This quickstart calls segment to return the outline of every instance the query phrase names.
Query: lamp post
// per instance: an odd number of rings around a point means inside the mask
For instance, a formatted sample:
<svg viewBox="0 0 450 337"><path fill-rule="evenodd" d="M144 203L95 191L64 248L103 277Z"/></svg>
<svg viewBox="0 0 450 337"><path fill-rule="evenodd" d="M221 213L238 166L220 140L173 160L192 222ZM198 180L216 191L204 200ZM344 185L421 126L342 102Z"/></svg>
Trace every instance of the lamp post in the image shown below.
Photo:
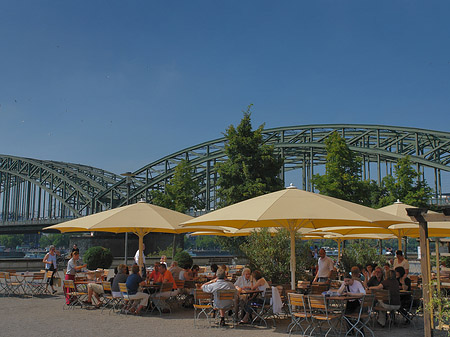
<svg viewBox="0 0 450 337"><path fill-rule="evenodd" d="M133 177L136 175L131 172L125 172L127 173L122 173L121 175L126 177L127 195L127 205L131 204L130 203L130 189L132 181L132 177ZM125 251L124 264L127 265L128 253L128 232L126 232L125 235Z"/></svg>

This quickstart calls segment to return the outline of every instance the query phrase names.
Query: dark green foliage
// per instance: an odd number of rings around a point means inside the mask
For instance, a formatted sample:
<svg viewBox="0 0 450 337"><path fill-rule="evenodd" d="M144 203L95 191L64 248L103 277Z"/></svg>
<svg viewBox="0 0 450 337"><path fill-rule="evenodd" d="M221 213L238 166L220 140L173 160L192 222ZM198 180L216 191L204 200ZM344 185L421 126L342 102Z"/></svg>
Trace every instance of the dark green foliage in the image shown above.
<svg viewBox="0 0 450 337"><path fill-rule="evenodd" d="M361 158L356 156L355 152L351 151L345 141L345 139L340 136L338 132L333 132L325 141L327 155L326 160L326 173L323 175L315 175L313 178L313 183L322 194L364 205L370 205L370 181L361 181Z"/></svg>
<svg viewBox="0 0 450 337"><path fill-rule="evenodd" d="M261 271L266 280L271 281L275 284L284 284L290 282L290 235L288 231L284 229L280 229L275 235L271 235L267 229L262 229L257 231L249 236L247 242L241 245L241 249L245 254L249 261L250 268L253 270L257 269ZM296 279L309 279L306 270L316 263L312 256L309 248L306 244L301 242L300 235L297 235L296 242Z"/></svg>
<svg viewBox="0 0 450 337"><path fill-rule="evenodd" d="M340 260L340 269L347 273L351 271L351 267L358 265L365 267L364 266L369 263L378 265L383 266L386 261L386 257L379 254L379 249L377 248L377 244L375 240L355 240L349 245L347 245L343 252L342 256Z"/></svg>
<svg viewBox="0 0 450 337"><path fill-rule="evenodd" d="M389 175L383 178L380 198L377 206L380 207L386 206L391 204L398 200L408 205L420 207L426 207L431 196L432 191L425 181L420 179L420 175L412 166L409 156L406 156L398 161L395 166L394 176Z"/></svg>
<svg viewBox="0 0 450 337"><path fill-rule="evenodd" d="M24 235L22 234L8 234L4 235L0 235L0 244L6 247L6 248L10 248L15 249L17 245L18 246L22 245L24 240Z"/></svg>
<svg viewBox="0 0 450 337"><path fill-rule="evenodd" d="M95 246L88 249L83 256L83 260L87 265L88 270L94 270L99 268L108 269L111 265L113 261L113 256L110 250L106 248L99 246Z"/></svg>
<svg viewBox="0 0 450 337"><path fill-rule="evenodd" d="M193 260L189 253L185 251L179 251L175 256L174 260L178 262L179 267L186 269L186 268L190 268L193 264Z"/></svg>
<svg viewBox="0 0 450 337"><path fill-rule="evenodd" d="M262 125L256 130L252 132L250 105L244 113L244 117L236 129L233 125L229 126L225 134L227 141L225 147L225 151L227 158L225 162L217 164L218 177L218 194L221 206L227 206L254 197L279 190L283 187L283 183L279 176L283 162L281 158L275 154L273 146L265 145L263 141L262 132L264 125Z"/></svg>
<svg viewBox="0 0 450 337"><path fill-rule="evenodd" d="M49 245L53 245L58 248L59 247L69 247L70 239L70 234L51 234L47 235L42 235L39 242L41 248L48 247Z"/></svg>
<svg viewBox="0 0 450 337"><path fill-rule="evenodd" d="M192 166L190 166L189 162L182 159L175 169L174 175L170 180L168 184L166 184L164 192L156 191L151 192L152 200L153 204L177 211L185 214L189 209L194 208L196 209L204 207L197 198L200 190L200 187L197 181L193 177L195 172Z"/></svg>

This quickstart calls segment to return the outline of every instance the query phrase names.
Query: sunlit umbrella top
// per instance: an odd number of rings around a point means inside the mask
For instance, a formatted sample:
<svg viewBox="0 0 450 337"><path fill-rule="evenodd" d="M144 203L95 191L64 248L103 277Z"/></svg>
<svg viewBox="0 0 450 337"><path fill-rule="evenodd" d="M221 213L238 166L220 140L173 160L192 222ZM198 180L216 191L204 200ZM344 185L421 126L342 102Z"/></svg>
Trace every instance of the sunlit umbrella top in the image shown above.
<svg viewBox="0 0 450 337"><path fill-rule="evenodd" d="M404 223L405 219L347 201L292 188L282 190L257 197L222 208L185 222L185 226L205 225L226 226L238 228L273 227L284 227L290 229L297 229L302 227L311 228L318 228L331 226L358 225L384 227L397 223Z"/></svg>

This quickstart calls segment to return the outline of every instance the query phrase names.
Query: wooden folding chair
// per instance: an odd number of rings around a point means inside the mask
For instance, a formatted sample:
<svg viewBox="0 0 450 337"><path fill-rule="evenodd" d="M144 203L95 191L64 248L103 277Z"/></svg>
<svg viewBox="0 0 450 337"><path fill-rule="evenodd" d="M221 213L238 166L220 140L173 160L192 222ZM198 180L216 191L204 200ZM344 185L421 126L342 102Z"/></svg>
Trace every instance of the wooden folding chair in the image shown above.
<svg viewBox="0 0 450 337"><path fill-rule="evenodd" d="M232 315L232 323L233 327L234 327L237 320L237 314L234 309L235 309L235 303L237 295L237 290L235 289L232 289L228 290L217 290L217 299L220 301L229 301L230 304L222 307L218 307L216 303L214 303L214 308L217 309L222 309L226 311L232 310L233 314ZM225 315L225 318L227 318L227 315Z"/></svg>
<svg viewBox="0 0 450 337"><path fill-rule="evenodd" d="M349 323L349 328L346 334L346 336L350 334L355 330L356 334L360 334L365 337L367 329L371 334L374 337L374 334L367 324L371 318L371 314L375 298L375 295L365 295L361 301L360 308L358 312L350 314L345 314L344 317L345 321Z"/></svg>
<svg viewBox="0 0 450 337"><path fill-rule="evenodd" d="M43 273L34 273L33 276L32 280L29 282L27 282L27 286L30 290L30 294L33 298L34 295L41 295L45 293L45 272Z"/></svg>
<svg viewBox="0 0 450 337"><path fill-rule="evenodd" d="M155 293L151 298L153 305L153 307L151 311L152 312L156 309L158 310L160 315L162 315L163 310L169 310L170 314L171 312L171 308L168 300L172 296L170 295L166 295L171 292L172 292L172 290L173 284L168 282L164 283L162 283L159 292Z"/></svg>
<svg viewBox="0 0 450 337"><path fill-rule="evenodd" d="M123 309L119 312L122 313L128 314L128 311L125 309L127 305L131 305L131 301L132 301L129 296L128 291L126 284L127 283L119 283L119 289L122 295L123 307Z"/></svg>
<svg viewBox="0 0 450 337"><path fill-rule="evenodd" d="M317 327L321 331L323 325L327 325L327 331L325 335L326 337L332 330L337 336L338 332L335 325L333 325L333 321L338 319L343 316L339 313L333 313L328 309L327 300L325 296L321 295L308 295L308 299L311 316L312 329L310 333L311 336Z"/></svg>
<svg viewBox="0 0 450 337"><path fill-rule="evenodd" d="M295 328L299 328L304 336L311 326L311 318L312 320L311 314L309 311L309 305L307 301L307 297L303 294L292 293L288 293L288 298L289 302L288 303L291 319L291 323L288 325L287 332L289 332L289 337ZM305 330L302 325L302 324L308 324Z"/></svg>
<svg viewBox="0 0 450 337"><path fill-rule="evenodd" d="M210 328L211 324L211 315L213 311L212 294L203 292L201 289L194 289L194 327L199 327L198 323L202 320L201 316L203 315L207 321Z"/></svg>
<svg viewBox="0 0 450 337"><path fill-rule="evenodd" d="M395 314L396 310L391 310L384 307L378 304L375 304L374 308L373 306L373 311L378 313L376 314L381 315L387 315L387 322L389 330L391 328L391 324L395 322ZM385 289L375 289L377 290L373 290L373 293L377 302L381 301L384 303L389 304L390 302L390 294L389 290Z"/></svg>
<svg viewBox="0 0 450 337"><path fill-rule="evenodd" d="M272 304L271 302L272 298L272 287L266 288L263 296L262 297L262 303L258 302L251 302L250 307L254 316L250 325L254 325L257 321L260 324L264 324L267 328L267 319L271 318L274 327L276 325L273 317Z"/></svg>
<svg viewBox="0 0 450 337"><path fill-rule="evenodd" d="M66 296L69 296L70 300L68 305L67 302L63 307L63 309L68 308L75 308L75 306L80 305L80 307L83 307L83 300L87 297L88 293L86 292L81 292L76 289L75 284L73 280L63 280L63 284L65 289L66 289Z"/></svg>
<svg viewBox="0 0 450 337"><path fill-rule="evenodd" d="M103 292L103 301L102 312L107 306L111 306L111 310L114 311L117 302L120 302L123 297L122 296L118 297L116 297L112 295L111 282L104 281L102 282Z"/></svg>
<svg viewBox="0 0 450 337"><path fill-rule="evenodd" d="M15 295L19 296L24 294L24 284L16 279L17 280L13 280L10 272L5 272L4 274L4 278L6 286L8 290L8 295Z"/></svg>

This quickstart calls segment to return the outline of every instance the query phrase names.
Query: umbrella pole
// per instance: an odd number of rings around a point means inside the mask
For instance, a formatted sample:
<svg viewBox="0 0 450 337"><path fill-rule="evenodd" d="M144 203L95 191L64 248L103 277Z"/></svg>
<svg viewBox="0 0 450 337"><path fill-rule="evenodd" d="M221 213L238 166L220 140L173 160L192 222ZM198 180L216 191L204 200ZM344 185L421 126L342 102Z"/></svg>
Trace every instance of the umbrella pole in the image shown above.
<svg viewBox="0 0 450 337"><path fill-rule="evenodd" d="M402 241L401 236L398 236L398 250L402 250Z"/></svg>
<svg viewBox="0 0 450 337"><path fill-rule="evenodd" d="M143 262L143 239L145 234L144 233L142 229L139 229L137 235L138 233L139 243L139 269L141 272L142 274Z"/></svg>
<svg viewBox="0 0 450 337"><path fill-rule="evenodd" d="M340 262L341 248L341 240L337 240L338 246L338 263Z"/></svg>
<svg viewBox="0 0 450 337"><path fill-rule="evenodd" d="M296 289L295 280L296 264L295 249L295 230L290 230L290 244L291 254L290 258L291 280L291 290L295 290Z"/></svg>

